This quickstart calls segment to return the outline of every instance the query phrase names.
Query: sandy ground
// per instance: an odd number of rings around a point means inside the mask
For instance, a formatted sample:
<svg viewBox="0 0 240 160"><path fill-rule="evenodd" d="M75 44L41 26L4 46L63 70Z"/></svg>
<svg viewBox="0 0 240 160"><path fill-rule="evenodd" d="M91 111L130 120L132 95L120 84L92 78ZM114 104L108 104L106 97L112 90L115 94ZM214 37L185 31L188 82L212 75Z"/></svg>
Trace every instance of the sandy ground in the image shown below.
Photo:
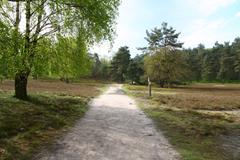
<svg viewBox="0 0 240 160"><path fill-rule="evenodd" d="M173 148L163 136L162 134L155 129L152 121L144 115L144 113L138 109L133 99L125 95L121 88L121 85L113 85L101 96L93 100L89 111L66 136L61 139L54 145L50 151L43 152L34 159L39 160L178 160L180 156Z"/></svg>

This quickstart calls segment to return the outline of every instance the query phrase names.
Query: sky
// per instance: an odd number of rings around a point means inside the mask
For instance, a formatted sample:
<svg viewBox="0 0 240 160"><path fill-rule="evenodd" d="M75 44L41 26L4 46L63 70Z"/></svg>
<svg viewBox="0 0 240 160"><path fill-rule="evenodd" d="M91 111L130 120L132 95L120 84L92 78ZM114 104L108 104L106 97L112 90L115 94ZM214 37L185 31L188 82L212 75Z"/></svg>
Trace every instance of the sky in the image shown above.
<svg viewBox="0 0 240 160"><path fill-rule="evenodd" d="M92 52L95 52L101 55L101 57L110 57L122 46L128 46L130 50L132 57L142 52L136 48L148 46L144 38L146 35L146 30L150 30L156 27L161 27L162 22L167 22L169 26L171 26L179 32L181 32L179 39L180 42L184 42L184 48L192 48L201 43L205 45L205 47L212 47L216 41L222 43L227 41L232 42L236 37L240 36L240 0L122 0L119 10L119 15L117 19L116 33L117 33L112 47L108 42L103 42L93 47Z"/></svg>

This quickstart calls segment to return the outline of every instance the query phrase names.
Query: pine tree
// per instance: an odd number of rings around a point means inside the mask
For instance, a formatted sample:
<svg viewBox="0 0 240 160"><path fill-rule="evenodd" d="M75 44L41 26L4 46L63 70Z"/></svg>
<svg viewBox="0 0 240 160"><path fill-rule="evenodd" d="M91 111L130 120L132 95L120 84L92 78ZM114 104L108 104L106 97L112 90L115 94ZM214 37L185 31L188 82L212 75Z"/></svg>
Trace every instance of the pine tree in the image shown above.
<svg viewBox="0 0 240 160"><path fill-rule="evenodd" d="M155 52L161 48L167 48L171 50L176 50L174 49L182 48L183 43L179 42L178 41L179 35L182 33L176 33L176 30L173 29L173 27L168 27L168 25L165 21L164 23L163 21L162 26L159 30L159 28L155 28L149 32L148 30L146 31L147 37L145 37L148 43L148 47L144 48L148 51Z"/></svg>
<svg viewBox="0 0 240 160"><path fill-rule="evenodd" d="M119 82L123 82L125 81L127 76L127 72L128 66L130 62L130 52L128 47L126 45L125 47L121 47L115 55L112 60L111 65L111 71L112 79L115 81Z"/></svg>
<svg viewBox="0 0 240 160"><path fill-rule="evenodd" d="M163 22L165 23L162 23L162 27L160 29L156 28L154 28L151 32L147 31L147 35L146 39L148 43L148 47L145 47L144 50L148 55L147 56L144 63L145 69L147 76L151 76L149 77L154 80L162 86L166 84L171 85L171 83L178 81L184 77L186 73L186 69L184 63L186 64L186 62L184 56L180 53L183 53L178 51L178 49L182 48L183 43L179 42L178 39L180 33L176 33L176 31L172 27L168 27L167 23Z"/></svg>
<svg viewBox="0 0 240 160"><path fill-rule="evenodd" d="M227 81L235 79L234 78L234 57L232 53L230 44L229 43L225 43L223 47L221 56L220 61L220 67L218 75L218 79L223 81Z"/></svg>

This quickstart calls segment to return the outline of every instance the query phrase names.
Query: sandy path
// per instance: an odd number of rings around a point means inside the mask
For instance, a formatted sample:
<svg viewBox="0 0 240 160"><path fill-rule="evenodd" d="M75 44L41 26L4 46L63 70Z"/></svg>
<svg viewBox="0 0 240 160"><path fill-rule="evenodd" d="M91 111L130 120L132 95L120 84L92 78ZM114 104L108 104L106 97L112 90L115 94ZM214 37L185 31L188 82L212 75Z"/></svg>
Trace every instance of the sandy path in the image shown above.
<svg viewBox="0 0 240 160"><path fill-rule="evenodd" d="M92 101L91 107L85 117L80 120L72 130L64 138L59 140L52 150L47 153L43 153L36 159L45 160L174 160L178 159L179 155L162 135L162 134L156 131L151 120L146 117L137 107L134 100L124 94L121 88L121 85L114 85L109 88L107 92Z"/></svg>

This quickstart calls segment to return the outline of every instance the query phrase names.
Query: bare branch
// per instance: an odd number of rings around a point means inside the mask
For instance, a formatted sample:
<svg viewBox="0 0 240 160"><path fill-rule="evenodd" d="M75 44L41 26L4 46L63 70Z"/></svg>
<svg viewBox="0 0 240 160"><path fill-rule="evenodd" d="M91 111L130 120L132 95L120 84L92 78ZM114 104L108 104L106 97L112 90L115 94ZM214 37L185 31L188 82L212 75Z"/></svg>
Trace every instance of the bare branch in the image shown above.
<svg viewBox="0 0 240 160"><path fill-rule="evenodd" d="M42 22L42 27L40 28L42 28L47 24L48 24L49 21L51 17L52 16L58 12L51 12L49 15L43 18L42 17L41 24ZM37 27L38 23L34 25L31 29L32 32L36 27Z"/></svg>
<svg viewBox="0 0 240 160"><path fill-rule="evenodd" d="M52 34L58 31L58 29L56 28L48 32L46 32L40 36L40 37L35 40L38 41L43 38Z"/></svg>

